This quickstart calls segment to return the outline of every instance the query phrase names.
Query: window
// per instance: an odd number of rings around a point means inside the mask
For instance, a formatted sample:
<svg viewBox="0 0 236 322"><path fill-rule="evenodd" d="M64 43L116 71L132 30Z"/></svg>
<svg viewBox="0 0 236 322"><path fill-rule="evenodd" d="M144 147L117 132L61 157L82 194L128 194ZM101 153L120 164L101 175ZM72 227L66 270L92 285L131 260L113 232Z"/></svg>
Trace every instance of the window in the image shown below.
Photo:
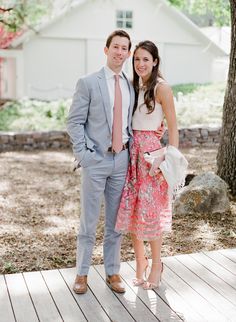
<svg viewBox="0 0 236 322"><path fill-rule="evenodd" d="M133 27L133 12L131 11L117 11L116 14L116 26L119 28L129 28L129 29Z"/></svg>

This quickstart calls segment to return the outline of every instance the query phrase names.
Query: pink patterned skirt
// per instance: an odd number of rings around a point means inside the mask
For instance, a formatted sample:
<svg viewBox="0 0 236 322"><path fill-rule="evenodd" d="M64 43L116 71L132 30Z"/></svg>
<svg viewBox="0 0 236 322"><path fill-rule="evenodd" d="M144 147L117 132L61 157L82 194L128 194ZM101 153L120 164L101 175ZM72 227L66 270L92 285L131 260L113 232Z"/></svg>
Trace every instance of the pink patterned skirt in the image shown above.
<svg viewBox="0 0 236 322"><path fill-rule="evenodd" d="M164 232L171 231L172 215L171 199L168 193L168 185L161 172L153 176L149 176L150 164L145 161L144 157L144 153L153 151L162 147L158 136L155 131L139 131L135 130L130 153L130 164L128 170L125 184L117 217L116 228L115 226L116 231L135 233L138 239L147 241L157 239Z"/></svg>

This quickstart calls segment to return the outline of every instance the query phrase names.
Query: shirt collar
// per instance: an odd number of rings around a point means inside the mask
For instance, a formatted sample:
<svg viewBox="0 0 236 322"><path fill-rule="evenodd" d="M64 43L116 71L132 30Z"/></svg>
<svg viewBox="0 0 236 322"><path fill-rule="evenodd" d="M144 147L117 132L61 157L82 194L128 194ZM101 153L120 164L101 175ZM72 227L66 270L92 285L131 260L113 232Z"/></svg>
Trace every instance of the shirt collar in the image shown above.
<svg viewBox="0 0 236 322"><path fill-rule="evenodd" d="M107 66L104 66L105 75L106 79L114 78L114 74L115 75L117 74L113 71L106 65ZM120 77L123 78L124 78L124 76L122 70L121 70L119 74Z"/></svg>

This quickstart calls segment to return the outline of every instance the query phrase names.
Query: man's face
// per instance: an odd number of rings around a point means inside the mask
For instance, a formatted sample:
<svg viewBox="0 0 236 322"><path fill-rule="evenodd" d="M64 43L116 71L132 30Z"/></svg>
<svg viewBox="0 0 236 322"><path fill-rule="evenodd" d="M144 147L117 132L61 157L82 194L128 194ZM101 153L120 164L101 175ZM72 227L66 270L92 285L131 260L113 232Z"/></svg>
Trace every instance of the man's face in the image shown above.
<svg viewBox="0 0 236 322"><path fill-rule="evenodd" d="M125 37L124 37L117 36L113 37L111 42L109 48L105 47L104 51L107 56L107 63L108 67L115 71L121 70L124 62L130 55L129 44L129 40Z"/></svg>

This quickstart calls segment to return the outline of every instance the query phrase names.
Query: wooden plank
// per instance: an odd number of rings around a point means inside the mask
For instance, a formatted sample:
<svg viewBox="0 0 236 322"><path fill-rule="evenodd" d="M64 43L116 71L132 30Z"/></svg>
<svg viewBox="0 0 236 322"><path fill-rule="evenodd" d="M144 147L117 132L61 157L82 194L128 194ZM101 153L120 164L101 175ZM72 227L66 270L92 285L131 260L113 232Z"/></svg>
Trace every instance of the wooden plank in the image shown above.
<svg viewBox="0 0 236 322"><path fill-rule="evenodd" d="M0 275L0 322L14 322L16 321L14 316L10 300L7 288L4 277L3 275Z"/></svg>
<svg viewBox="0 0 236 322"><path fill-rule="evenodd" d="M115 295L114 294L106 284L100 275L94 267L93 266L90 268L89 275L89 286L91 290L96 297L99 302L102 306L104 310L112 321L126 321L124 322L135 321L121 303L119 299L119 298L123 296L121 293L119 297Z"/></svg>
<svg viewBox="0 0 236 322"><path fill-rule="evenodd" d="M184 314L186 318L186 321L191 321L192 318L199 322L211 321L211 317L217 316L217 313L209 307L209 303L205 300L182 279L178 276L168 267L165 264L162 277L164 283L168 285L168 288L172 288L177 296L177 298L181 298L181 302L185 302L182 309L182 304L180 305L178 310L181 310ZM164 265L167 258L163 258ZM185 306L188 307L183 312ZM175 305L175 301L173 300L173 301Z"/></svg>
<svg viewBox="0 0 236 322"><path fill-rule="evenodd" d="M88 292L83 295L76 295L72 290L75 274L75 269L67 269L19 274L0 275L0 322L32 322L36 321L47 322L63 321L67 322L78 321L95 321L118 321L176 321L199 322L234 321L236 314L236 249L223 250L186 255L179 255L174 258L164 258L165 267L163 275L163 281L159 289L146 291L139 287L133 287L132 280L134 273L134 262L121 264L121 275L126 285L126 293L118 294L111 291L105 282L104 266L91 267L88 278L89 284Z"/></svg>
<svg viewBox="0 0 236 322"><path fill-rule="evenodd" d="M223 255L219 252L215 251L210 251L212 252L204 252L204 254L205 254L216 262L218 263L228 270L233 274L236 275L236 263L233 262L229 259Z"/></svg>
<svg viewBox="0 0 236 322"><path fill-rule="evenodd" d="M171 283L169 283L169 278L166 278L166 270L164 265L164 270L163 270L161 286L157 292L160 297L170 306L172 310L176 312L176 313L182 320L190 322L199 322L199 321L203 322L207 321L200 315L199 316L198 310L196 311L188 304L186 303L185 299L181 297L171 285Z"/></svg>
<svg viewBox="0 0 236 322"><path fill-rule="evenodd" d="M120 294L114 293L114 294L119 297L119 298L122 303L121 305L125 306L127 310L128 310L135 320L136 321L158 321L157 317L153 314L145 304L147 304L143 301L141 301L140 296L137 296L137 290L132 289L132 288L129 282L130 280L132 283L133 273L133 269L126 263L121 263L121 270L120 272L123 279L125 275L125 279L124 283L126 288L126 292L121 296L118 295ZM99 272L105 279L105 274L104 267L102 266L96 266L96 270L97 268Z"/></svg>
<svg viewBox="0 0 236 322"><path fill-rule="evenodd" d="M62 321L62 319L53 300L47 287L40 272L25 272L27 273L23 273L23 274L32 299L38 315L40 321L47 322L55 322Z"/></svg>
<svg viewBox="0 0 236 322"><path fill-rule="evenodd" d="M132 281L135 275L135 263L134 261L126 263L122 263L121 268L121 274L125 281L133 291L145 304L152 313L161 321L181 321L180 317L177 315L175 311L171 309L172 308L168 305L168 301L163 300L163 298L151 290L145 290L141 287L134 287Z"/></svg>
<svg viewBox="0 0 236 322"><path fill-rule="evenodd" d="M235 290L236 290L236 276L219 264L212 259L207 256L203 253L197 253L193 254L190 254L191 257L209 270L223 280Z"/></svg>
<svg viewBox="0 0 236 322"><path fill-rule="evenodd" d="M114 296L115 294L119 299L123 306L127 309L134 319L136 321L144 321L145 319L148 321L157 321L157 319L149 310L145 305L140 299L140 298L135 295L131 288L126 286L126 291L124 294L120 295L114 292ZM105 281L105 275L104 266L100 265L99 265L95 267L96 269L104 279Z"/></svg>
<svg viewBox="0 0 236 322"><path fill-rule="evenodd" d="M219 252L226 257L235 263L236 263L236 249L224 249L217 251Z"/></svg>
<svg viewBox="0 0 236 322"><path fill-rule="evenodd" d="M197 275L204 281L212 288L215 290L231 303L230 307L232 311L231 313L235 312L235 316L236 314L236 290L234 289L206 268L192 258L191 256L187 255L179 255L175 258L183 264L190 270ZM223 301L222 305L223 303L224 305L224 299Z"/></svg>
<svg viewBox="0 0 236 322"><path fill-rule="evenodd" d="M167 280L164 273L162 279L162 285L164 281L164 292L163 296L165 296L166 300L170 306L183 321L194 322L200 322L198 321L204 322L207 320L198 314L198 311L194 311L192 307L187 303L186 303L185 299L180 296L176 291L168 282L168 277ZM161 295L163 294L158 293Z"/></svg>
<svg viewBox="0 0 236 322"><path fill-rule="evenodd" d="M48 271L43 271L41 272L44 279L51 294L62 317L63 321L72 322L77 320L82 322L86 320L79 306L78 306L66 284L62 276L58 270L52 270Z"/></svg>
<svg viewBox="0 0 236 322"><path fill-rule="evenodd" d="M38 317L37 316L31 299L27 288L22 273L17 273L19 274L9 274L5 275L6 281L8 288L12 304L17 322L32 322L39 321Z"/></svg>
<svg viewBox="0 0 236 322"><path fill-rule="evenodd" d="M72 268L68 269L61 269L60 272L62 275L67 285L70 289L71 293L75 300L78 304L86 317L88 321L93 321L95 316L98 322L99 321L109 322L110 320L100 304L96 299L96 295L91 292L90 288L88 288L88 291L84 294L80 295L73 292L73 285L75 278L76 274L76 270L75 268ZM90 284L90 274L88 278Z"/></svg>
<svg viewBox="0 0 236 322"><path fill-rule="evenodd" d="M203 316L208 321L228 321L228 319L219 311L217 306L214 300L215 298L208 298L213 295L203 288L208 285L200 280L201 279L193 273L187 269L184 265L179 262L173 257L169 257L164 259L165 266L169 267L169 272L167 269L167 273L170 273L170 270L179 277L178 284L182 286L175 290L181 295L182 295L189 304L196 310L198 310L199 314ZM177 277L172 278L172 286L175 287L173 281Z"/></svg>

